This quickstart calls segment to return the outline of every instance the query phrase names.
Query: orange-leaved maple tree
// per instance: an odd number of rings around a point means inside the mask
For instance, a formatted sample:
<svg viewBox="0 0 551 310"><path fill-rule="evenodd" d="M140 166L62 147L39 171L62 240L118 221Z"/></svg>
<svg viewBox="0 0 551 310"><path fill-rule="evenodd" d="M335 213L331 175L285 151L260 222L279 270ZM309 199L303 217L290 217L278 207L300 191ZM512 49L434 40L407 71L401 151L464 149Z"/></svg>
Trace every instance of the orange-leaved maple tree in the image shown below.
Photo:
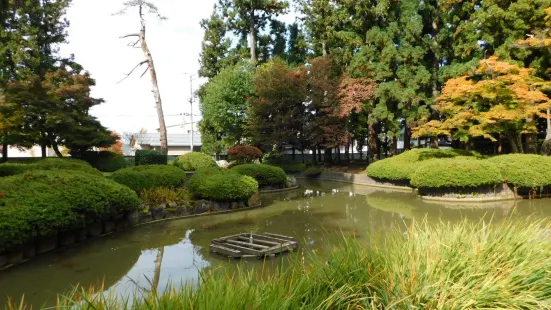
<svg viewBox="0 0 551 310"><path fill-rule="evenodd" d="M441 96L436 99L436 103L433 107L441 116L441 120L433 120L413 130L414 137L448 135L465 142L474 137L484 137L494 141L500 135L507 137L510 141L513 152L524 152L521 136L525 133L537 133L536 122L537 117L546 117L546 111L551 105L551 100L540 89L545 86L549 86L549 82L544 81L534 75L533 69L520 67L517 65L502 61L495 57L481 60L477 69L472 73L461 77L448 80L443 88Z"/></svg>

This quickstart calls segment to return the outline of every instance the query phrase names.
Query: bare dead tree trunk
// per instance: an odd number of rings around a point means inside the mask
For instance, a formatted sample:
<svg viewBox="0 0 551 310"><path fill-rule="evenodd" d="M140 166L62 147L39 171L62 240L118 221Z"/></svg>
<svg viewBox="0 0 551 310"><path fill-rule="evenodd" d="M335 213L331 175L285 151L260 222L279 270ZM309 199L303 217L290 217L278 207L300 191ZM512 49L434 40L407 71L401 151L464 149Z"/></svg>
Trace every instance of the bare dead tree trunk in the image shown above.
<svg viewBox="0 0 551 310"><path fill-rule="evenodd" d="M140 39L142 50L147 60L149 70L151 78L152 86L152 91L154 95L156 104L156 108L159 122L160 134L161 152L164 154L168 154L167 132L165 123L161 97L158 85L157 77L153 59L151 53L148 48L145 33L146 35L146 30L143 18L142 16L142 28L140 32Z"/></svg>
<svg viewBox="0 0 551 310"><path fill-rule="evenodd" d="M162 247L158 249L158 252L155 261L155 266L154 275L152 283L151 291L156 295L160 279L161 267L164 254L164 247Z"/></svg>
<svg viewBox="0 0 551 310"><path fill-rule="evenodd" d="M168 149L167 134L162 105L162 101L159 89L155 66L152 55L148 47L146 39L146 21L144 15L144 10L150 14L156 14L159 19L165 19L158 12L158 10L156 6L149 2L144 0L136 0L125 4L125 8L116 14L124 14L129 7L138 7L141 26L140 32L136 34L129 34L120 38L137 37L138 40L128 45L134 47L139 43L142 51L145 57L145 59L133 68L126 76L123 80L127 78L139 67L147 63L147 69L141 74L142 78L149 70L152 84L152 91L154 95L159 124L161 151L164 155L168 153Z"/></svg>

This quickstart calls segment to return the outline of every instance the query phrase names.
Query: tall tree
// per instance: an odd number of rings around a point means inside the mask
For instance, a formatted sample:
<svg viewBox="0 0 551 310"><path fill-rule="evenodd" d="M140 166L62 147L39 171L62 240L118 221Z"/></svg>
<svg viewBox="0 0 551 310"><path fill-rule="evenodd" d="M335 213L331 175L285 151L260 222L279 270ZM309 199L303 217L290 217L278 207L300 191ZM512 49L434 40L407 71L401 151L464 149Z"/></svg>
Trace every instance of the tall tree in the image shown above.
<svg viewBox="0 0 551 310"><path fill-rule="evenodd" d="M465 142L474 137L483 137L496 142L502 135L509 139L513 152L518 153L526 152L522 142L522 134L536 132L536 118L541 117L546 117L546 111L551 105L551 100L538 88L548 83L534 75L534 69L523 68L511 63L500 61L493 55L490 59L481 60L478 68L475 72L465 76L447 81L441 95L437 100L435 108L443 117L441 121L434 120L414 129L415 136L432 136L440 134L448 135Z"/></svg>
<svg viewBox="0 0 551 310"><path fill-rule="evenodd" d="M147 65L146 69L142 74L143 77L149 70L152 84L152 89L155 99L157 113L159 124L161 151L164 155L168 153L167 133L162 104L162 101L157 79L157 75L152 54L149 49L146 38L146 23L145 14L150 14L155 15L159 20L167 19L160 15L157 6L150 2L143 0L132 0L124 3L123 8L116 14L125 14L129 9L133 8L137 9L141 27L139 33L128 34L120 38L128 38L133 37L138 39L128 44L134 47L139 44L144 55L145 59L136 65L126 76L123 80L130 76L136 69L144 65Z"/></svg>
<svg viewBox="0 0 551 310"><path fill-rule="evenodd" d="M287 33L287 26L285 23L278 20L272 20L270 24L270 34L272 42L271 53L270 53L272 58L278 57L283 58L285 57L287 38L286 39Z"/></svg>
<svg viewBox="0 0 551 310"><path fill-rule="evenodd" d="M308 47L305 36L303 32L298 23L294 23L288 26L288 30L289 36L287 50L286 59L289 64L297 65L301 65L305 63L308 55Z"/></svg>
<svg viewBox="0 0 551 310"><path fill-rule="evenodd" d="M292 69L281 59L277 58L257 69L254 79L256 98L251 99L248 116L247 135L252 139L251 143L262 147L267 151L280 151L284 145L291 145L296 148L303 150L308 147L304 129L306 112L305 107L307 84L306 72L305 68Z"/></svg>
<svg viewBox="0 0 551 310"><path fill-rule="evenodd" d="M199 62L200 62L199 76L209 78L211 78L219 74L222 69L227 66L229 61L227 57L231 46L231 40L226 37L227 28L224 20L216 5L215 4L212 15L208 19L204 19L200 22L200 26L204 29L205 33L202 43L202 49Z"/></svg>
<svg viewBox="0 0 551 310"><path fill-rule="evenodd" d="M254 96L254 86L252 81L253 69L250 64L238 64L238 65L226 68L218 75L210 80L202 89L200 93L201 108L203 119L200 126L202 136L206 136L210 137L209 142L214 143L219 139L222 140L226 148L241 142L244 138L244 127L247 121L248 99Z"/></svg>
<svg viewBox="0 0 551 310"><path fill-rule="evenodd" d="M253 63L257 63L257 51L258 43L257 41L259 32L264 29L268 22L272 21L274 17L286 13L288 6L288 2L284 0L219 0L219 3L224 12L224 16L228 18L228 26L238 35L242 36L249 35L250 58Z"/></svg>
<svg viewBox="0 0 551 310"><path fill-rule="evenodd" d="M314 51L321 51L321 56L326 56L329 54L330 42L334 39L336 30L335 27L338 24L335 22L336 12L336 5L334 0L297 0L297 8L303 17L303 21L308 32L309 40L313 45Z"/></svg>

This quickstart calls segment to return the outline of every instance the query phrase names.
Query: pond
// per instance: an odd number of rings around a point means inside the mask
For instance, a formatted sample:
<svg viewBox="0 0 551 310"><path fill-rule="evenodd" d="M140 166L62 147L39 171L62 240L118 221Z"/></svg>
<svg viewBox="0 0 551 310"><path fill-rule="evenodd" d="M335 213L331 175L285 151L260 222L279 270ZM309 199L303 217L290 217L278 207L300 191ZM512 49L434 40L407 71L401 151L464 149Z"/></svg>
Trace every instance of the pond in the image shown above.
<svg viewBox="0 0 551 310"><path fill-rule="evenodd" d="M56 295L65 292L78 284L100 286L118 294L132 294L138 286L148 289L155 276L156 264L160 272L158 281L160 290L170 282L177 285L187 281L198 282L200 269L209 268L246 268L262 267L263 261L254 259L232 260L209 253L210 239L242 232L267 232L293 236L299 241L300 249L294 255L316 252L341 243L343 235L365 240L368 234L396 229L404 230L414 219L430 221L457 221L463 218L477 221L483 218L498 220L508 217L519 217L548 218L551 214L551 199L512 201L480 205L464 205L424 203L411 193L395 192L341 183L315 180L302 180L298 190L261 196L263 208L233 213L157 223L116 234L71 247L62 251L37 257L30 261L0 273L0 305L6 305L8 295L18 301L25 293L25 301L36 307L55 304ZM264 267L270 270L286 259L275 259L268 261ZM162 262L158 256L162 253Z"/></svg>

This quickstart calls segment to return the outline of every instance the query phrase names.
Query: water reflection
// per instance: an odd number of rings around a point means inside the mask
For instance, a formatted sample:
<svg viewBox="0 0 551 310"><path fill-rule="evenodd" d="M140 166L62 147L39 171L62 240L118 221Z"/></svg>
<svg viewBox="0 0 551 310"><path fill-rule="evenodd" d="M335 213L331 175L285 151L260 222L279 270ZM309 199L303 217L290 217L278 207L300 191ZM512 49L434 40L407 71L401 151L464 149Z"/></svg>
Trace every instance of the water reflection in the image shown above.
<svg viewBox="0 0 551 310"><path fill-rule="evenodd" d="M443 221L457 221L463 218L478 220L485 218L498 220L509 217L522 217L534 215L539 218L547 218L551 215L550 200L512 201L481 205L471 204L466 205L425 203L411 193L403 193L333 182L315 180L302 182L300 189L287 192L262 195L262 204L267 207L235 213L153 224L76 246L62 252L38 257L27 263L0 273L0 304L5 304L8 295L17 299L25 292L25 300L33 303L35 308L45 303L50 304L55 301L56 294L63 292L80 283L85 286L98 285L103 281L109 291L125 295L135 292L137 286L147 290L154 289L162 291L169 282L178 285L185 282L198 283L200 271L206 268L220 268L233 270L237 267L249 269L261 266L264 262L255 259L233 260L209 253L210 240L221 236L245 232L267 232L295 236L300 244L300 252L322 251L341 244L343 235L367 241L370 235L391 230L405 231L415 219L426 219L430 222ZM286 260L286 256L281 259L268 260L263 267L269 271Z"/></svg>

